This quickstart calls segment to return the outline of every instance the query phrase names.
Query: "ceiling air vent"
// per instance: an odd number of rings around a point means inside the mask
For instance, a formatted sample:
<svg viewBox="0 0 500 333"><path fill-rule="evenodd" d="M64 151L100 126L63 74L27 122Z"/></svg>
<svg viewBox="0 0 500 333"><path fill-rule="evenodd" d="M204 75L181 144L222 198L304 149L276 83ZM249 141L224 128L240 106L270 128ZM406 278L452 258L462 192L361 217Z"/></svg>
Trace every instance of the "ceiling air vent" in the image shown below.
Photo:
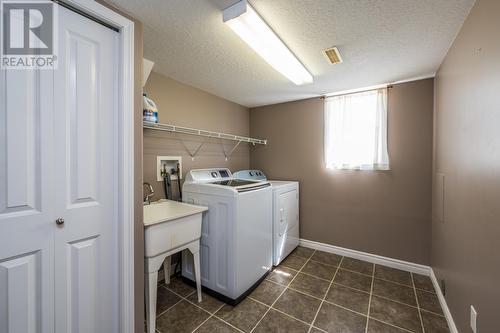
<svg viewBox="0 0 500 333"><path fill-rule="evenodd" d="M337 64L342 62L342 59L338 50L337 47L334 47L324 50L324 53L329 60L332 64Z"/></svg>

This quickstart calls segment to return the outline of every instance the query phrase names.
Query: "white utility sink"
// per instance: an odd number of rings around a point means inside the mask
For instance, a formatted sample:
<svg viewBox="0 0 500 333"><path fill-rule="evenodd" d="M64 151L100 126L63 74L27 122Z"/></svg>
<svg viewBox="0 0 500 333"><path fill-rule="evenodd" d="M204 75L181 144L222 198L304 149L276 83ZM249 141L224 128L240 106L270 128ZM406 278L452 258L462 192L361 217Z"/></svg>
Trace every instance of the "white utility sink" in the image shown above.
<svg viewBox="0 0 500 333"><path fill-rule="evenodd" d="M195 273L198 295L198 301L201 302L200 256L199 255L202 217L202 213L209 208L168 200L162 200L144 206L144 219L145 259L145 287L147 322L147 328L149 333L155 333L156 306L158 271L165 261L165 280L167 284L170 283L170 256L175 253L188 249L193 255L193 259L195 267Z"/></svg>
<svg viewBox="0 0 500 333"><path fill-rule="evenodd" d="M201 237L201 213L208 210L208 208L170 200L164 200L156 202L144 206L144 217L145 257L153 257L162 253L175 249Z"/></svg>

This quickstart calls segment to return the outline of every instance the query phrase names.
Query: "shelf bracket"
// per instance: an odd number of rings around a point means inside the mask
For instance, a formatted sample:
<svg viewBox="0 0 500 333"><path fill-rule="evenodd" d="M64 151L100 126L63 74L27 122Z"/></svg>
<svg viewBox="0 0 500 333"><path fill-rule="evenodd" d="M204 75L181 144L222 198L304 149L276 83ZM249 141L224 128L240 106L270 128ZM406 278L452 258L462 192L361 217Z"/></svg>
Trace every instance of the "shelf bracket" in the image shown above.
<svg viewBox="0 0 500 333"><path fill-rule="evenodd" d="M226 163L236 149L240 144L242 142L241 140L236 143L228 154L226 153L224 145L222 139L220 140L223 151L224 153Z"/></svg>
<svg viewBox="0 0 500 333"><path fill-rule="evenodd" d="M195 158L198 153L204 144L205 143L204 141L195 149L194 153L191 153L190 149L188 149L188 148L184 142L185 141L181 141L184 147L188 153L188 154L191 158L191 159L193 162Z"/></svg>

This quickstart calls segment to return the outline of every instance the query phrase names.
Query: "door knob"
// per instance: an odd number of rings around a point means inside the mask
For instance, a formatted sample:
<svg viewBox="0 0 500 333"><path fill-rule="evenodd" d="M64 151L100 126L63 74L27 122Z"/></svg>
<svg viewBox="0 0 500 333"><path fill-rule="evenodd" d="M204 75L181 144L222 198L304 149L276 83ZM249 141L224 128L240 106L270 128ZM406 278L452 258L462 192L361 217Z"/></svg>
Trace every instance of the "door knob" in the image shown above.
<svg viewBox="0 0 500 333"><path fill-rule="evenodd" d="M55 219L57 220L55 221L57 225L63 225L65 221L64 218L57 218L59 219Z"/></svg>

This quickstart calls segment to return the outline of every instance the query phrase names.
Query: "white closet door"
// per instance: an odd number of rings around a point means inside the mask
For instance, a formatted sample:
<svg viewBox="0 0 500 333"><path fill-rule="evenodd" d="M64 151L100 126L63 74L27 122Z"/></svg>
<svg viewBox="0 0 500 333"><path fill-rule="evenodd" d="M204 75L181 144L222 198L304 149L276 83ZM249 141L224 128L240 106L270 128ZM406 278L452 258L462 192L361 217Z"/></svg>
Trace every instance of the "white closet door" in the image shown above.
<svg viewBox="0 0 500 333"><path fill-rule="evenodd" d="M56 146L54 170L56 174L55 191L56 216L64 219L64 224L55 230L55 285L56 333L70 333L118 332L118 290L119 284L118 273L119 257L117 239L117 197L118 193L117 172L117 102L118 33L64 8L59 7L59 63L55 75L55 126Z"/></svg>
<svg viewBox="0 0 500 333"><path fill-rule="evenodd" d="M52 194L53 178L53 134L52 99L53 85L51 72L30 70L0 70L0 332L9 333L54 332L54 222Z"/></svg>

